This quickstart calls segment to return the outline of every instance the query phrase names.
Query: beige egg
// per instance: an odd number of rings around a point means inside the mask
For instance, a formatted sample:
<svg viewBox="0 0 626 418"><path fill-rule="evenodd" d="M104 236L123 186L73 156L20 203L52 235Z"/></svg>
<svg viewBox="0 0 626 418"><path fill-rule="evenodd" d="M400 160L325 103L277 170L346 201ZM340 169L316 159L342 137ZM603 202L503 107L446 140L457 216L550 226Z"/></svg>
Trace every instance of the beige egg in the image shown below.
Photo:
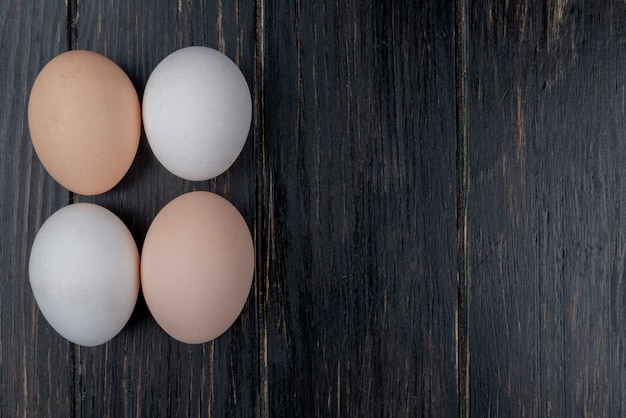
<svg viewBox="0 0 626 418"><path fill-rule="evenodd" d="M85 195L92 195L102 193L114 187L123 177L131 166L138 148L141 131L141 113L139 100L133 84L121 68L108 58L91 51L69 51L56 57L43 68L35 81L30 96L28 108L28 118L30 134L35 151L46 170L60 184L74 192Z"/></svg>
<svg viewBox="0 0 626 418"><path fill-rule="evenodd" d="M254 270L254 253L253 242L247 224L236 208L224 198L210 192L191 192L178 197L165 206L154 219L145 238L141 259L141 285L148 308L159 325L172 337L182 342L193 344L208 342L225 332L236 320L244 306L250 291Z"/></svg>

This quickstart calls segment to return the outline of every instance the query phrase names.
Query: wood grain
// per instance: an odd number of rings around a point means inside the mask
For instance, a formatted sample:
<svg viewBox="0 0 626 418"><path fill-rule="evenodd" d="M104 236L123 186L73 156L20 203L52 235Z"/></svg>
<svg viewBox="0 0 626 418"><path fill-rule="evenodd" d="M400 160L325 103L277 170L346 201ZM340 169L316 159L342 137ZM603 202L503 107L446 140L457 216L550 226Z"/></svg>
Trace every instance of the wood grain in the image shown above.
<svg viewBox="0 0 626 418"><path fill-rule="evenodd" d="M625 5L609 2L600 8L585 2L551 1L543 5L532 2L506 2L469 2L468 100L470 187L468 227L469 235L470 303L469 316L471 416L624 416L626 388L624 384L624 261L624 135L626 131L624 93L626 88Z"/></svg>
<svg viewBox="0 0 626 418"><path fill-rule="evenodd" d="M76 416L164 416L258 416L260 363L256 297L253 292L241 317L229 331L213 342L202 345L191 346L177 342L165 334L152 319L142 300L125 330L108 344L97 348L76 348ZM119 64L131 77L141 95L150 73L162 59L175 50L185 46L202 45L219 49L238 64L256 95L254 76L255 11L253 7L245 7L237 2L205 1L189 1L157 5L150 1L130 2L121 7L115 2L97 1L78 3L77 47L103 53ZM256 207L256 171L255 132L251 129L251 134L242 154L230 170L215 180L204 182L186 182L167 172L153 156L143 138L135 163L121 184L108 193L91 198L76 196L75 201L92 201L111 209L126 222L140 246L151 221L159 210L172 199L190 190L211 190L227 198L241 211L253 231Z"/></svg>
<svg viewBox="0 0 626 418"><path fill-rule="evenodd" d="M68 202L67 192L59 186L46 174L33 151L27 127L27 106L30 88L36 76L45 63L65 48L65 9L61 3L28 3L1 1L0 6L0 92L0 132L2 155L0 159L0 214L2 242L0 246L0 416L53 415L55 411L71 411L73 399L73 369L71 344L64 340L48 327L41 325L46 322L37 309L28 282L28 256L35 233L45 218Z"/></svg>
<svg viewBox="0 0 626 418"><path fill-rule="evenodd" d="M457 306L455 268L456 213L454 47L454 14L451 2L313 2L266 1L264 9L263 134L261 148L260 229L260 275L262 298L266 306L268 416L457 416L455 310Z"/></svg>
<svg viewBox="0 0 626 418"><path fill-rule="evenodd" d="M506 2L492 1L265 1L181 0L177 2L38 1L25 4L0 0L0 148L0 227L0 416L263 416L624 416L626 405L624 268L626 264L625 156L626 108L626 4L559 0ZM28 253L38 227L51 213L70 202L91 201L111 209L129 226L140 247L154 215L175 196L196 189L216 191L239 207L255 237L257 269L248 305L232 329L212 343L198 346L179 344L159 329L141 299L128 325L114 340L98 348L75 347L58 336L38 312L27 281ZM36 75L46 62L67 48L86 48L108 55L130 75L140 95L151 71L168 53L189 44L213 46L235 60L251 86L254 106L253 126L245 150L228 173L211 182L185 182L168 173L155 159L143 138L131 171L115 189L97 197L70 196L46 174L30 146L26 117L28 93Z"/></svg>

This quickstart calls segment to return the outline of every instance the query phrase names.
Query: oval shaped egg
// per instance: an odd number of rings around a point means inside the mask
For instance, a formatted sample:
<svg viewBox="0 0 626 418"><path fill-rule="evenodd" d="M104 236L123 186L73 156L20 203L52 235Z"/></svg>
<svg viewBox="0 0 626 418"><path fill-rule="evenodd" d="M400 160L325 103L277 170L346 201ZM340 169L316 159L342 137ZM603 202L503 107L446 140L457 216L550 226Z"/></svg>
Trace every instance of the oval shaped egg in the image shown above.
<svg viewBox="0 0 626 418"><path fill-rule="evenodd" d="M103 193L114 187L123 177L130 167L137 152L141 131L141 113L139 100L134 86L122 69L109 59L95 52L77 50L64 53L51 60L41 71L36 79L30 94L28 109L29 130L35 151L46 170L60 184L71 191L85 195L93 195Z"/></svg>
<svg viewBox="0 0 626 418"><path fill-rule="evenodd" d="M252 110L250 91L243 75L237 66L227 57L218 51L210 48L196 46L181 49L169 55L154 69L147 82L144 92L142 106L144 128L148 142L155 156L167 170L184 179L198 181L214 178L228 169L242 151L250 129Z"/></svg>
<svg viewBox="0 0 626 418"><path fill-rule="evenodd" d="M119 333L128 321L136 303L139 289L139 254L133 238L123 222L107 209L91 203L77 203L62 208L49 217L40 228L33 243L29 263L29 280L38 307L51 326L62 336L73 343L85 346L95 346L105 343Z"/></svg>
<svg viewBox="0 0 626 418"><path fill-rule="evenodd" d="M252 239L247 224L235 207L224 198L210 192L191 192L178 197L165 206L154 219L145 238L141 259L141 277L142 289L148 308L159 325L172 337L182 342L193 344L208 342L225 332L234 322L242 310L249 294L254 271L254 251Z"/></svg>

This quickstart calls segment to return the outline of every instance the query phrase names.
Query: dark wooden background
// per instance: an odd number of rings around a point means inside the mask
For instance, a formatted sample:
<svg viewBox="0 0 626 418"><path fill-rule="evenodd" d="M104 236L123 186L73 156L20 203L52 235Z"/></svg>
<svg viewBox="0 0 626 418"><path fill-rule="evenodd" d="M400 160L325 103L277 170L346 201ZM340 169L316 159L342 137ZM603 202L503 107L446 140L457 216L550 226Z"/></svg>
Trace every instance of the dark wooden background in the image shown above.
<svg viewBox="0 0 626 418"><path fill-rule="evenodd" d="M616 1L349 0L343 1L264 0L94 1L0 1L0 416L127 417L220 416L253 417L407 417L626 416L626 405L626 183L626 4ZM124 220L140 245L153 217L170 199L190 190L213 190L237 205L251 228L256 246L256 274L248 303L234 327L213 342L192 347L172 340L155 324L141 298L127 327L113 341L96 348L75 347L57 335L39 313L27 280L29 250L38 228L51 213L72 202L93 201L110 209ZM135 162L125 179L109 193L89 198L70 194L51 179L32 152L25 110L32 82L45 63L67 49L91 49L112 58L130 75L140 96L151 70L170 52L190 44L218 48L240 65L253 95L253 125L244 152L227 173L212 181L196 183L180 180L159 166L143 139Z"/></svg>

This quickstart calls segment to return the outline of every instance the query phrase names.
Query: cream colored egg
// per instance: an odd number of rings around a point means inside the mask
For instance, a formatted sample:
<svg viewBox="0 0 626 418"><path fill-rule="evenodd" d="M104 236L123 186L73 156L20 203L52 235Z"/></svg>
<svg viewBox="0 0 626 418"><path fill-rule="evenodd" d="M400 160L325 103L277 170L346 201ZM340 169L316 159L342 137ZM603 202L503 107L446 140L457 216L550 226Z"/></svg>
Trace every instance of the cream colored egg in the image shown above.
<svg viewBox="0 0 626 418"><path fill-rule="evenodd" d="M192 344L208 342L225 332L235 321L245 305L251 286L254 270L254 252L253 243L247 224L235 207L224 198L210 192L193 192L178 197L165 206L154 219L145 238L141 261L141 280L143 292L148 308L159 325L171 336L180 341Z"/></svg>

